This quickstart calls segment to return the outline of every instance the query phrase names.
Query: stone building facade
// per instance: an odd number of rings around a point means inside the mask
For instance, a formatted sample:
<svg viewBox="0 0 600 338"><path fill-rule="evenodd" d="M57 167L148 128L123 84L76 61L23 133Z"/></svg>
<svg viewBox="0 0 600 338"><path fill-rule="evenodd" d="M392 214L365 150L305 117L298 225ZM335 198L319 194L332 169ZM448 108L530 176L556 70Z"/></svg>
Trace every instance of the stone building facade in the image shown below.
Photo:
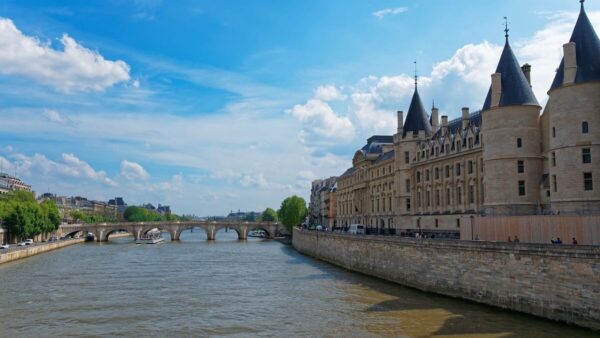
<svg viewBox="0 0 600 338"><path fill-rule="evenodd" d="M408 233L423 231L455 236L461 225L475 217L553 214L600 214L600 41L587 16L582 1L580 14L570 41L563 46L564 56L549 92L549 99L544 111L532 91L530 78L531 66L527 64L521 66L513 52L506 32L506 42L482 109L472 112L464 107L460 118L448 122L448 116L441 116L434 106L429 117L423 106L415 80L415 91L405 120L403 112L398 112L398 128L394 136L374 136L368 139L366 145L355 153L352 167L338 178L337 223L342 226L358 223L373 227L395 228Z"/></svg>
<svg viewBox="0 0 600 338"><path fill-rule="evenodd" d="M337 177L333 176L326 179L319 179L312 182L308 219L309 225L320 225L328 227L331 227L335 225L335 207L331 205L336 203L336 183Z"/></svg>

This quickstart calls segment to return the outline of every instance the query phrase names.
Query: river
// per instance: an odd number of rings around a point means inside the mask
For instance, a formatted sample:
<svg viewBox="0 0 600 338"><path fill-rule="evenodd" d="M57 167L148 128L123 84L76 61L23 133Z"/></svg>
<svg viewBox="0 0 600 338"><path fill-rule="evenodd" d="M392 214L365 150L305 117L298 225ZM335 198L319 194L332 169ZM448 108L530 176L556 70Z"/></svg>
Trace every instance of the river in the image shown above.
<svg viewBox="0 0 600 338"><path fill-rule="evenodd" d="M234 231L218 233L216 242L208 242L202 230L183 233L180 242L168 242L158 245L135 245L130 238L119 238L106 243L85 243L0 266L0 337L217 337L528 337L598 337L595 333L541 319L467 302L424 293L344 270L299 254L289 247L274 241L252 240L238 242Z"/></svg>

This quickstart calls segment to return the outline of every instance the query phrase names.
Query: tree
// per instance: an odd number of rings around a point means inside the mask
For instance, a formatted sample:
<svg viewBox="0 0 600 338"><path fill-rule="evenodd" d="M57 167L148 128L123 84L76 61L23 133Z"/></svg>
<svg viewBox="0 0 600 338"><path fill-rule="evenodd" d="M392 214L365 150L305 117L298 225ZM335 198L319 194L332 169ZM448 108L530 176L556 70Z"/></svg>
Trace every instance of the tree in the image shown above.
<svg viewBox="0 0 600 338"><path fill-rule="evenodd" d="M301 197L295 195L285 199L282 203L280 208L278 212L278 216L280 220L285 226L289 231L292 231L293 227L298 226L305 218L307 213L307 209L305 200Z"/></svg>
<svg viewBox="0 0 600 338"><path fill-rule="evenodd" d="M261 215L260 220L266 222L276 222L277 220L277 213L274 209L270 208L266 208Z"/></svg>

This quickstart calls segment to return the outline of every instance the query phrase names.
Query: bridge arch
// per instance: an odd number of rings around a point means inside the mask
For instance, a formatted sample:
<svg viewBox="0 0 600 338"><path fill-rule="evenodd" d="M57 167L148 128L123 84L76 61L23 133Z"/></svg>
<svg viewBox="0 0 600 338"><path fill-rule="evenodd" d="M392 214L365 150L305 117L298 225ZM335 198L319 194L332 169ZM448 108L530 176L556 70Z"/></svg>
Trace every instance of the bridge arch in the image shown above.
<svg viewBox="0 0 600 338"><path fill-rule="evenodd" d="M180 232L179 234L178 229L180 227L175 227L168 225L159 224L155 224L143 228L139 233L140 236L147 234L150 230L156 229L160 231L161 233L165 232L169 233L171 240L171 241L180 239L179 238Z"/></svg>
<svg viewBox="0 0 600 338"><path fill-rule="evenodd" d="M255 225L257 226L252 226L248 227L248 233L255 230L260 230L265 232L266 236L265 238L270 239L274 238L275 236L274 232L273 234L273 229L267 226Z"/></svg>
<svg viewBox="0 0 600 338"><path fill-rule="evenodd" d="M109 229L103 232L101 241L105 241L105 242L109 240L109 236L112 234L114 234L120 232L126 232L132 236L136 239L138 238L136 235L136 233L130 229L122 228L116 228L114 229Z"/></svg>

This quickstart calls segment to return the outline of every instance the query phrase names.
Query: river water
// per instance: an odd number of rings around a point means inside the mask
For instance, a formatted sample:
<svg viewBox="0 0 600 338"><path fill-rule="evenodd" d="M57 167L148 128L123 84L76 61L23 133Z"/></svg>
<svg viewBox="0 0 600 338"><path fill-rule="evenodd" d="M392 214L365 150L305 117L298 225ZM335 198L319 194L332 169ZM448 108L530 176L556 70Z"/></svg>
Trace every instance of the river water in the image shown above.
<svg viewBox="0 0 600 338"><path fill-rule="evenodd" d="M218 233L216 242L207 242L201 230L182 234L181 241L176 243L168 242L158 245L135 245L130 238L119 238L106 243L85 243L0 266L0 337L224 337L554 337L597 337L596 333L528 316L421 292L343 270L298 254L291 248L274 241L252 240L238 242L234 231Z"/></svg>

